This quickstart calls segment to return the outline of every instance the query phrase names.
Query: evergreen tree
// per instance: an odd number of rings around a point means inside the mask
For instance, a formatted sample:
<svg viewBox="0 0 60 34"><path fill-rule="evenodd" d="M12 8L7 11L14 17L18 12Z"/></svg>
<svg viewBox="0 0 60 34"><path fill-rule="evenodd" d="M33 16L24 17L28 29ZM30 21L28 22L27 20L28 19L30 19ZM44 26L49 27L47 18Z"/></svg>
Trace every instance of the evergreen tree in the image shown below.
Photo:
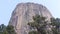
<svg viewBox="0 0 60 34"><path fill-rule="evenodd" d="M32 31L28 33L33 33L33 34L37 34L38 33L38 34L46 34L45 29L44 28L46 27L47 24L47 21L45 21L46 19L45 17L40 17L40 15L33 16L33 19L34 21L33 22L30 22L27 24L33 28L37 29L37 31ZM38 32L36 33L36 32ZM35 33L34 32L35 32Z"/></svg>
<svg viewBox="0 0 60 34"><path fill-rule="evenodd" d="M16 33L13 26L10 25L6 26L3 24L1 24L0 27L0 34L16 34Z"/></svg>
<svg viewBox="0 0 60 34"><path fill-rule="evenodd" d="M60 24L60 19L58 18L54 19L56 18L51 18L51 23L52 21L51 25L54 27L52 28L53 34L60 34L60 28L59 30Z"/></svg>
<svg viewBox="0 0 60 34"><path fill-rule="evenodd" d="M5 32L6 26L3 24L1 24L0 27L0 34L3 34L4 30Z"/></svg>
<svg viewBox="0 0 60 34"><path fill-rule="evenodd" d="M16 34L16 33L13 26L9 25L6 27L6 29L8 33L9 34Z"/></svg>

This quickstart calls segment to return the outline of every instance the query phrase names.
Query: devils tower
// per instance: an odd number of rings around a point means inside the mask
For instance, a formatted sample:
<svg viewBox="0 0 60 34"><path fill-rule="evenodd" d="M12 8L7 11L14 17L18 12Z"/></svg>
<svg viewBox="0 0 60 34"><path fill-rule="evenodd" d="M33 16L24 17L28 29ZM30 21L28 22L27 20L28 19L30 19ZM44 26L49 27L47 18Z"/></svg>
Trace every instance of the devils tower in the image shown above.
<svg viewBox="0 0 60 34"><path fill-rule="evenodd" d="M32 3L19 3L16 7L12 13L12 15L9 22L9 25L13 25L15 30L17 33L18 34L27 34L30 29L29 28L27 24L29 22L33 21L32 18L34 15L38 14L38 15L46 17L49 22L50 20L50 19L52 16L48 9L44 6L40 4Z"/></svg>

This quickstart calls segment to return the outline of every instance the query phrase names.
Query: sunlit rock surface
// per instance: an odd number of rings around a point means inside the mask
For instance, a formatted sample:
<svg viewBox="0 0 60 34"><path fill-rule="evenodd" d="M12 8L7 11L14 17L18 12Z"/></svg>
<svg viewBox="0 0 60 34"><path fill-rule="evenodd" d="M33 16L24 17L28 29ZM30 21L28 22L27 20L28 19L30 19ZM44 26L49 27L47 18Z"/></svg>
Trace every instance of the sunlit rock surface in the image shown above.
<svg viewBox="0 0 60 34"><path fill-rule="evenodd" d="M32 18L34 15L39 14L41 16L42 16L46 17L49 22L50 20L50 19L52 16L48 9L44 6L40 4L30 3L19 3L16 7L12 13L12 15L9 22L9 25L13 25L15 29L15 30L17 33L18 34L27 34L29 30L30 30L28 25L26 24L29 22L33 21Z"/></svg>

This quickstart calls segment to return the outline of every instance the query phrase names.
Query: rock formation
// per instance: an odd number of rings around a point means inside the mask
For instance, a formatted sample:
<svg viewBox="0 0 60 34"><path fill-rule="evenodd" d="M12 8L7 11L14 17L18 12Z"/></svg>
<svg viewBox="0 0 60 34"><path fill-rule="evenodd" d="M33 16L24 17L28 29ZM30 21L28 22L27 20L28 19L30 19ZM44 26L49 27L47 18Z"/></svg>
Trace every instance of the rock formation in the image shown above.
<svg viewBox="0 0 60 34"><path fill-rule="evenodd" d="M42 16L46 17L49 22L50 20L50 19L52 16L48 9L44 6L40 4L30 3L19 3L16 7L12 13L11 20L10 18L9 25L13 25L15 29L15 30L17 33L18 34L27 34L30 29L29 28L27 24L29 22L33 21L32 18L34 15L39 14L41 16Z"/></svg>

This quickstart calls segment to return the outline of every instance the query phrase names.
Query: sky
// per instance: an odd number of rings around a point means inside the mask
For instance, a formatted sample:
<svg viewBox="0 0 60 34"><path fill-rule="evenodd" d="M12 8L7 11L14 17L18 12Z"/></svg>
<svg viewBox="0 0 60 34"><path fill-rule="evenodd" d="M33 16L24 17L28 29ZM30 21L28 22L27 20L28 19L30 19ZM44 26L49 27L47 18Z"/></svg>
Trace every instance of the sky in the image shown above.
<svg viewBox="0 0 60 34"><path fill-rule="evenodd" d="M3 24L8 25L11 15L12 12L15 8L18 3L25 3L29 2L41 4L47 7L47 8L51 13L53 16L53 17L58 18L60 18L60 0L0 0L0 24Z"/></svg>

